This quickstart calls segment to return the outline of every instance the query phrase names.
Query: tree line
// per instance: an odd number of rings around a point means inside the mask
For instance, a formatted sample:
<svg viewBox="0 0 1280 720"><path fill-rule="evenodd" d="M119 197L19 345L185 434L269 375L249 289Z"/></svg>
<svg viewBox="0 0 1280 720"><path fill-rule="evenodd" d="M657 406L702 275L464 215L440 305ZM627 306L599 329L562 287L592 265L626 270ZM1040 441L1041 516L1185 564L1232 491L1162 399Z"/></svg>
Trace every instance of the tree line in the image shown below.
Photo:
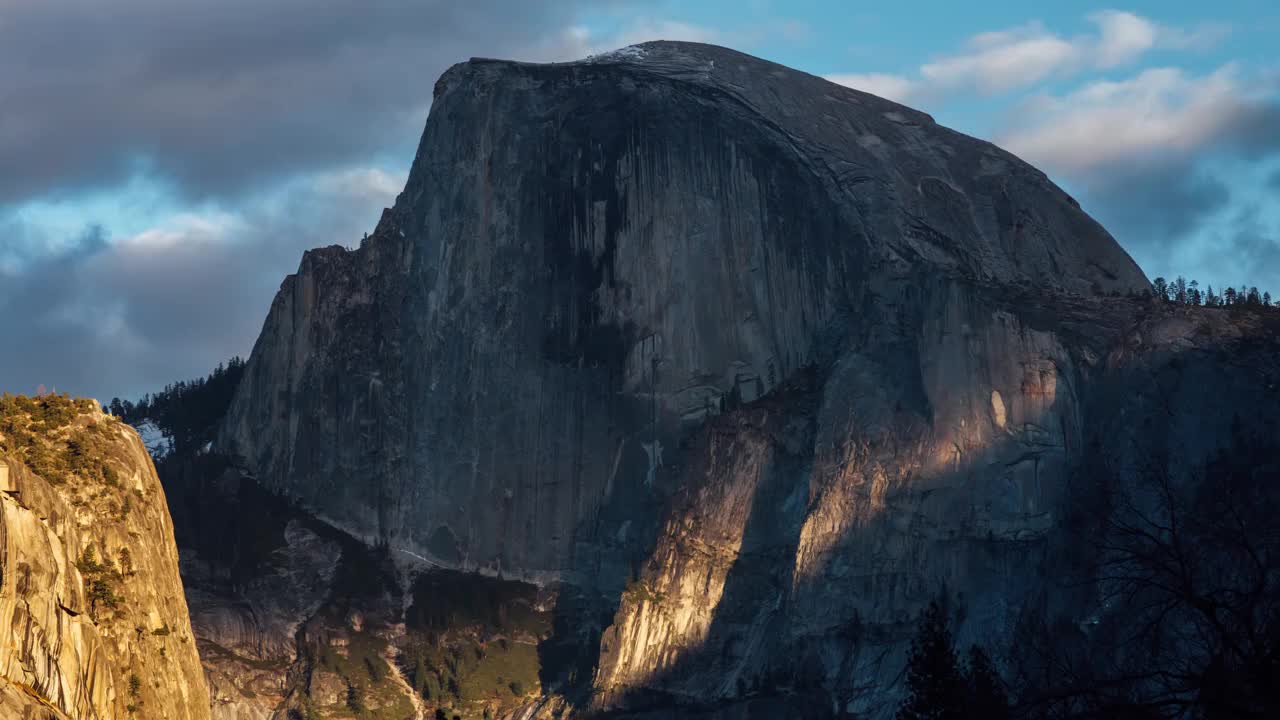
<svg viewBox="0 0 1280 720"><path fill-rule="evenodd" d="M1163 277L1156 277L1152 283L1152 292L1155 297L1171 303L1196 306L1213 307L1243 306L1260 307L1280 307L1280 304L1274 304L1271 294L1267 291L1260 292L1256 286L1226 287L1219 295L1210 284L1203 288L1198 281L1193 279L1189 281L1182 276L1178 276L1172 282Z"/></svg>
<svg viewBox="0 0 1280 720"><path fill-rule="evenodd" d="M160 430L173 439L175 452L184 453L197 449L213 439L218 424L225 414L243 375L246 363L237 355L226 363L220 363L207 377L167 384L160 392L145 394L137 403L114 397L104 410L132 425L137 425L147 420L152 421Z"/></svg>

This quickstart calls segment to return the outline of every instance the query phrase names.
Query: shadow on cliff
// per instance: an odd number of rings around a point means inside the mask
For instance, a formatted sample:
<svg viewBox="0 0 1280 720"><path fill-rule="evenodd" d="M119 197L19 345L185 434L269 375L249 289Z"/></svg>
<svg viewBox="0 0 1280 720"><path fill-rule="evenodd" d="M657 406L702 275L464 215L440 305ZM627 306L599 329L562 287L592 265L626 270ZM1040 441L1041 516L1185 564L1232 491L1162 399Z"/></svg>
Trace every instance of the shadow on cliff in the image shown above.
<svg viewBox="0 0 1280 720"><path fill-rule="evenodd" d="M562 695L575 706L584 707L589 700L600 657L602 634L612 623L619 606L623 588L638 575L644 562L655 548L666 501L663 488L675 487L678 481L675 476L682 462L682 454L678 452L672 461L658 470L653 488L644 481L642 469L637 477L626 478L627 470L620 473L613 497L589 520L590 526L579 527L578 536L590 540L579 544L571 560L566 581L556 586L555 600L551 612L551 632L538 645L539 681L544 690ZM648 462L636 437L624 449L630 453L621 463L624 468L643 468Z"/></svg>
<svg viewBox="0 0 1280 720"><path fill-rule="evenodd" d="M719 508L700 506L699 490L734 494L736 485L750 482L747 478L718 476L712 469L732 469L731 460L710 455L740 449L729 438L768 443L769 458L755 484L741 489L751 494L737 554L731 562L704 638L695 645L662 650L679 653L675 660L653 672L641 685L611 699L609 717L654 717L678 707L683 716L753 718L777 717L816 718L829 716L829 705L811 680L818 677L817 658L789 656L783 642L799 532L808 500L808 483L813 462L815 418L822 390L820 372L810 367L767 396L718 416L691 438L676 470L687 491L673 502L669 514L696 519ZM641 577L660 569L649 565Z"/></svg>
<svg viewBox="0 0 1280 720"><path fill-rule="evenodd" d="M777 392L714 421L698 434L703 438L757 410L774 413L768 429L775 451L767 477L755 488L738 555L733 561L704 637L690 646L650 648L676 657L647 659L659 668L645 678L642 671L624 679L619 696L608 698L608 706L640 712L672 707L710 709L746 706L765 698L823 699L815 705L817 716L836 715L831 702L881 715L884 709L866 706L897 680L914 627L914 609L947 592L962 615L971 608L988 608L971 622L963 642L998 640L977 635L980 630L1013 623L1014 618L996 618L1000 605L983 599L1000 595L1016 607L1046 575L1047 533L1008 532L973 497L999 498L1009 490L1027 495L994 512L1025 519L1055 505L1070 486L1040 489L1041 474L1069 477L1072 456L1083 451L1079 434L1028 454L1003 444L1015 442L997 432L992 442L936 467L920 453L949 438L922 385L915 385L899 369L920 364L916 333L908 332L896 346L881 345L881 354L866 367L847 368L842 387L831 389L830 367L805 386ZM797 561L806 519L814 518L824 491L831 491L836 512L865 503L867 514L820 539L819 557L798 571ZM870 501L871 472L858 471L855 485L840 485L843 466L853 461L841 446L891 439L876 457L905 474L892 478L882 500ZM816 443L817 405L830 390L836 404L882 403L883 414L858 407L887 426L838 431ZM1014 306L1027 325L1060 332L1055 316ZM807 425L808 440L791 452L779 430L798 420ZM1085 409L1066 405L1064 390L1043 411L1073 417ZM690 487L735 480L692 474L683 477ZM878 390L886 378L904 379L902 386ZM696 522L697 506L682 509ZM1084 382L1074 375L1063 382Z"/></svg>

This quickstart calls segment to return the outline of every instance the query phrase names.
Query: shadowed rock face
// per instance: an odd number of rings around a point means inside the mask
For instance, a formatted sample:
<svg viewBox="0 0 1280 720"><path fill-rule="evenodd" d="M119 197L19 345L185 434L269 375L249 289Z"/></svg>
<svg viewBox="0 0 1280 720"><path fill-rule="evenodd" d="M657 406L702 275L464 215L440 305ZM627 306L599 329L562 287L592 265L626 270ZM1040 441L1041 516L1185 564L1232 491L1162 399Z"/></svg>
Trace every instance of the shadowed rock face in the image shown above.
<svg viewBox="0 0 1280 720"><path fill-rule="evenodd" d="M1091 455L1134 458L1160 445L1191 466L1224 445L1237 401L1264 408L1249 388L1275 367L1231 365L1236 344L1274 341L1272 330L1107 295L1148 288L1144 275L1110 236L1040 172L994 146L943 128L917 111L723 48L662 41L577 63L541 65L474 59L444 73L406 189L360 248L310 251L276 298L218 442L270 488L285 492L340 528L435 564L580 585L613 597L619 608L600 645L591 701L600 709L657 702L708 703L795 684L782 674L804 672L838 711L876 708L899 673L915 613L941 591L965 609L960 641L1007 642L1020 608L1047 595L1046 563L1071 545L1065 510L1075 470ZM1053 596L1054 607L1086 608L1093 598ZM1203 389L1187 368L1219 378Z"/></svg>

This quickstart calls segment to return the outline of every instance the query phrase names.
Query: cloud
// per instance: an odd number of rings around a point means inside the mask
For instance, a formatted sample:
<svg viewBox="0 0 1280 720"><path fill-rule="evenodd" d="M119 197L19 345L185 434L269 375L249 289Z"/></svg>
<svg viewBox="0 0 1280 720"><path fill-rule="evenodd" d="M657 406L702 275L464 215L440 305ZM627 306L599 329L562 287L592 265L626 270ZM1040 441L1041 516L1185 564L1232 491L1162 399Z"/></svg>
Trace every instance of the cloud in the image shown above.
<svg viewBox="0 0 1280 720"><path fill-rule="evenodd" d="M1259 272L1274 272L1269 253L1275 233L1262 220L1228 219L1228 214L1248 199L1248 190L1239 178L1253 176L1259 163L1280 152L1280 75L1248 72L1231 63L1211 72L1196 75L1173 67L1154 67L1120 79L1092 80L1068 91L1024 96L999 123L993 139L1065 184L1150 272L1168 274L1178 262L1197 267L1228 266ZM1171 27L1129 12L1107 10L1087 16L1093 31L1073 37L1054 32L1037 22L975 35L959 51L926 63L910 74L858 73L827 75L829 79L905 103L944 103L952 97L1006 94L1132 66L1159 50L1198 51L1220 43L1231 29L1224 24L1204 24L1191 28ZM1252 265L1237 265L1232 257L1253 257Z"/></svg>
<svg viewBox="0 0 1280 720"><path fill-rule="evenodd" d="M1158 273L1173 260L1172 254L1196 242L1195 234L1212 217L1228 208L1233 200L1232 189L1223 179L1198 168L1196 159L1184 158L1154 165L1129 168L1114 166L1112 175L1103 183L1083 186L1076 193L1084 208L1095 216L1147 270Z"/></svg>
<svg viewBox="0 0 1280 720"><path fill-rule="evenodd" d="M1280 223L1267 224L1259 206L1246 206L1238 211L1233 218L1211 237L1211 247L1195 258L1197 271L1218 278L1235 287L1244 284L1251 286L1256 285L1262 290L1269 291L1275 296L1280 296L1280 232Z"/></svg>
<svg viewBox="0 0 1280 720"><path fill-rule="evenodd" d="M843 73L823 76L829 81L904 104L909 104L917 96L918 84L903 76L884 73Z"/></svg>
<svg viewBox="0 0 1280 720"><path fill-rule="evenodd" d="M1280 191L1280 169L1277 169L1270 174L1266 180L1267 187L1275 190Z"/></svg>
<svg viewBox="0 0 1280 720"><path fill-rule="evenodd" d="M1080 56L1080 47L1046 31L1038 22L1010 30L979 34L970 40L966 52L921 65L920 73L925 82L934 86L949 89L958 89L972 86L985 94L992 94L1035 83L1074 64Z"/></svg>
<svg viewBox="0 0 1280 720"><path fill-rule="evenodd" d="M1266 90L1242 79L1237 66L1228 64L1203 77L1193 77L1176 68L1151 68L1127 80L1094 82L1063 96L1041 95L1025 105L1012 122L1014 126L998 135L998 143L1035 163L1041 163L1076 180L1092 184L1109 182L1113 168L1164 164L1198 155L1206 150L1271 148L1280 142L1280 108Z"/></svg>
<svg viewBox="0 0 1280 720"><path fill-rule="evenodd" d="M198 3L177 13L163 0L122 0L109 7L86 0L11 5L0 0L0 68L21 67L21 73L0 73L6 120L0 124L0 167L24 167L24 173L0 173L0 334L0 382L6 390L29 391L39 384L101 397L135 395L180 378L203 374L218 361L249 350L280 281L307 248L356 241L403 186L403 177L369 166L384 157L391 163L408 161L424 121L435 79L448 65L478 54L541 61L568 60L652 38L716 42L719 36L703 27L663 20L635 20L612 34L592 33L575 25L581 10L611 6L644 7L644 0L473 0L469 3L356 0ZM794 23L781 30L789 38L804 30ZM78 231L87 219L105 223ZM47 43L58 36L57 53Z"/></svg>
<svg viewBox="0 0 1280 720"><path fill-rule="evenodd" d="M1237 200L1240 189L1236 180L1253 172L1244 170L1280 153L1280 105L1275 84L1247 74L1230 63L1199 77L1174 68L1152 68L1124 80L1091 82L1063 95L1040 94L1022 105L995 141L1067 184L1087 208L1154 274L1177 273L1173 260L1204 268L1208 257L1223 257L1211 265L1235 265L1235 258L1261 254L1258 227L1236 220L1234 232L1214 231L1221 240L1209 245L1205 236ZM1260 262L1238 268L1260 273L1276 266Z"/></svg>
<svg viewBox="0 0 1280 720"><path fill-rule="evenodd" d="M1161 48L1175 49L1206 48L1223 39L1229 29L1223 24L1210 24L1188 29L1165 26L1132 13L1110 10L1090 14L1087 19L1096 28L1092 33L1068 37L1049 31L1040 21L1005 29L981 33L969 38L961 51L921 65L915 75L844 73L827 74L827 79L878 94L874 88L885 91L890 99L904 101L970 91L991 95L1009 92L1049 80L1067 78L1089 71L1106 70L1131 64L1150 51Z"/></svg>
<svg viewBox="0 0 1280 720"><path fill-rule="evenodd" d="M30 392L39 384L105 399L115 396L134 396L170 381L204 374L218 361L250 349L285 269L296 267L302 250L335 243L356 245L363 232L373 226L379 208L391 204L404 179L377 169L359 167L299 178L233 212L213 209L178 214L153 228L107 241L108 229L92 226L63 251L25 262L19 271L0 269L0 335L0 390Z"/></svg>
<svg viewBox="0 0 1280 720"><path fill-rule="evenodd" d="M523 56L528 61L542 62L582 58L653 40L668 40L746 46L758 38L757 34L725 33L699 25L675 21L647 18L636 18L615 32L607 34L593 33L588 27L577 25L567 28L549 42ZM801 32L794 23L780 25L779 37L790 38Z"/></svg>
<svg viewBox="0 0 1280 720"><path fill-rule="evenodd" d="M585 0L469 0L465 2L425 2L418 0L223 0L176 5L168 0L42 0L38 2L0 2L0 97L5 102L0 144L0 205L53 192L107 185L126 179L140 159L152 164L157 174L174 180L179 190L197 197L231 195L277 177L347 164L412 145L419 135L436 76L451 64L475 55L518 56L535 51L575 21L583 9L598 9L602 3ZM607 3L643 5L643 0Z"/></svg>

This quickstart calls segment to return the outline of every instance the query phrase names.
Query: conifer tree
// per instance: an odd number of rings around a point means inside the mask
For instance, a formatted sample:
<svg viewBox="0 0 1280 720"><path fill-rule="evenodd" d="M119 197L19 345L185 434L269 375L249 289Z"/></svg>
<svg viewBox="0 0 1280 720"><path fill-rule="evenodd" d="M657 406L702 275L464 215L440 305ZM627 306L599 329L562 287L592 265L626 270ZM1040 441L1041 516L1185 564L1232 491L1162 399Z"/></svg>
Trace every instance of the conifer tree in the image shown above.
<svg viewBox="0 0 1280 720"><path fill-rule="evenodd" d="M1159 299L1166 300L1168 299L1168 290L1169 288L1167 280L1163 277L1157 277L1153 282L1153 288L1156 295Z"/></svg>
<svg viewBox="0 0 1280 720"><path fill-rule="evenodd" d="M966 692L955 654L945 612L936 601L930 603L921 620L921 625L913 642L907 668L906 688L907 696L897 713L897 720L960 720L965 717Z"/></svg>
<svg viewBox="0 0 1280 720"><path fill-rule="evenodd" d="M968 693L967 717L984 720L1009 720L1011 713L1007 694L1003 682L986 652L979 645L970 645L965 676Z"/></svg>

